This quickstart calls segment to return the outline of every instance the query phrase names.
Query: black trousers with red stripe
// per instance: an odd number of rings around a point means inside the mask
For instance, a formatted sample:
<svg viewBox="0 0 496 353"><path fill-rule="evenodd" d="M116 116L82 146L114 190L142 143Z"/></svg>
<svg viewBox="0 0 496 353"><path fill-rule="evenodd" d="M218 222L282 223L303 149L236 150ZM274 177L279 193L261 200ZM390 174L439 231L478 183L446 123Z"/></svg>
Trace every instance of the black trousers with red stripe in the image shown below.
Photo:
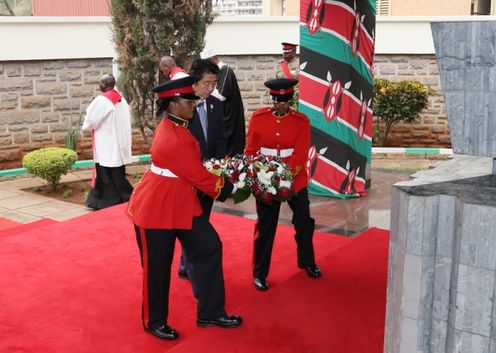
<svg viewBox="0 0 496 353"><path fill-rule="evenodd" d="M258 218L255 228L254 240L253 269L253 278L267 279L270 267L272 250L278 223L281 202L273 202L270 206L256 200L256 206ZM288 203L293 213L292 221L295 231L295 239L297 246L297 266L303 268L311 265L315 265L315 260L313 242L313 237L315 221L310 215L308 192L306 187L298 192Z"/></svg>
<svg viewBox="0 0 496 353"><path fill-rule="evenodd" d="M173 258L176 237L178 238L182 246L188 252L188 260L192 262L192 267L188 269L188 276L195 282L197 289L197 319L208 319L217 318L225 315L225 292L222 265L222 244L217 233L206 217L202 216L193 218L192 229L187 230L179 229L168 230L164 229L145 229L135 226L135 231L140 252L143 271L143 299L142 316L144 326L148 328L156 328L163 324L167 324L169 308L169 296L171 272L171 265Z"/></svg>

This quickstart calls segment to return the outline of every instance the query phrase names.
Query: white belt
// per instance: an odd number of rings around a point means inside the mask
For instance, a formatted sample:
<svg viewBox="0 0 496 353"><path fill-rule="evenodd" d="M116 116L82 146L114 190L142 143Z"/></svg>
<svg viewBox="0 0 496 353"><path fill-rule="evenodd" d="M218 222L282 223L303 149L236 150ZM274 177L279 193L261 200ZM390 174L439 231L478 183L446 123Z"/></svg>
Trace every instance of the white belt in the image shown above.
<svg viewBox="0 0 496 353"><path fill-rule="evenodd" d="M292 155L294 150L293 148L279 150L277 149L273 149L262 147L261 146L260 151L263 155L270 156L276 156L284 158Z"/></svg>
<svg viewBox="0 0 496 353"><path fill-rule="evenodd" d="M151 172L152 172L155 174L168 177L177 178L178 178L177 176L168 169L160 168L156 166L152 163L150 167Z"/></svg>

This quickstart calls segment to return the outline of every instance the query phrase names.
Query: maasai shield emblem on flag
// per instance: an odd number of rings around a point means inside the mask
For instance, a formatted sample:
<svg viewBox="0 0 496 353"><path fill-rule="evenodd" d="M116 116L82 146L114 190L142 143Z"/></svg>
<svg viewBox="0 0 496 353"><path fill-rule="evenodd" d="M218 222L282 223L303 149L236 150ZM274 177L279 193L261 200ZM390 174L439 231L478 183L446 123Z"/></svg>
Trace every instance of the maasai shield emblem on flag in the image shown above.
<svg viewBox="0 0 496 353"><path fill-rule="evenodd" d="M307 168L310 177L309 192L315 195L330 196L345 198L364 195L366 186L366 170L370 167L372 139L372 117L371 102L373 95L373 66L375 31L375 0L345 0L341 1L321 0L301 0L300 21L300 34L299 110L310 118L312 129L312 141Z"/></svg>

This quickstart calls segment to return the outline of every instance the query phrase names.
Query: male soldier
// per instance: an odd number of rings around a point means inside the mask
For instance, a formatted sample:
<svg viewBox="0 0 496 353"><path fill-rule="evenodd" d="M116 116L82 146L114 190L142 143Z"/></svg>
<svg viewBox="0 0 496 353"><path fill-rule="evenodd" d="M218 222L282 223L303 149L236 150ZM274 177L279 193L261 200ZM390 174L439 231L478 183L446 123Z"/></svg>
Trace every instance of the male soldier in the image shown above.
<svg viewBox="0 0 496 353"><path fill-rule="evenodd" d="M298 79L299 71L299 61L296 56L296 49L298 45L286 42L282 42L283 56L283 60L278 61L276 68L276 77L279 78Z"/></svg>

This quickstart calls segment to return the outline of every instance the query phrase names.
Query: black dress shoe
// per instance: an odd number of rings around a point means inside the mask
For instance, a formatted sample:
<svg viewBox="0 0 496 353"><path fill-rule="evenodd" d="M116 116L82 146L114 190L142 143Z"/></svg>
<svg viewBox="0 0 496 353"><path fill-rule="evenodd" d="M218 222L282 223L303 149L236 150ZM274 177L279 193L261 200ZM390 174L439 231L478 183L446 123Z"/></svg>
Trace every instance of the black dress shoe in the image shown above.
<svg viewBox="0 0 496 353"><path fill-rule="evenodd" d="M254 285L255 289L259 290L260 291L265 291L269 289L269 287L267 281L264 279L258 278L254 278Z"/></svg>
<svg viewBox="0 0 496 353"><path fill-rule="evenodd" d="M308 276L312 278L318 278L322 276L322 274L319 267L316 265L311 265L304 268Z"/></svg>
<svg viewBox="0 0 496 353"><path fill-rule="evenodd" d="M153 329L154 328L144 328L146 332L150 333L151 334L160 339L167 340L173 340L178 338L179 337L179 333L175 330L167 325L162 325L158 327Z"/></svg>
<svg viewBox="0 0 496 353"><path fill-rule="evenodd" d="M215 319L197 319L197 326L204 327L215 326L213 325L218 326L224 328L230 328L235 327L241 325L242 321L243 321L241 317L236 315L230 316L225 315L225 316L220 317Z"/></svg>

